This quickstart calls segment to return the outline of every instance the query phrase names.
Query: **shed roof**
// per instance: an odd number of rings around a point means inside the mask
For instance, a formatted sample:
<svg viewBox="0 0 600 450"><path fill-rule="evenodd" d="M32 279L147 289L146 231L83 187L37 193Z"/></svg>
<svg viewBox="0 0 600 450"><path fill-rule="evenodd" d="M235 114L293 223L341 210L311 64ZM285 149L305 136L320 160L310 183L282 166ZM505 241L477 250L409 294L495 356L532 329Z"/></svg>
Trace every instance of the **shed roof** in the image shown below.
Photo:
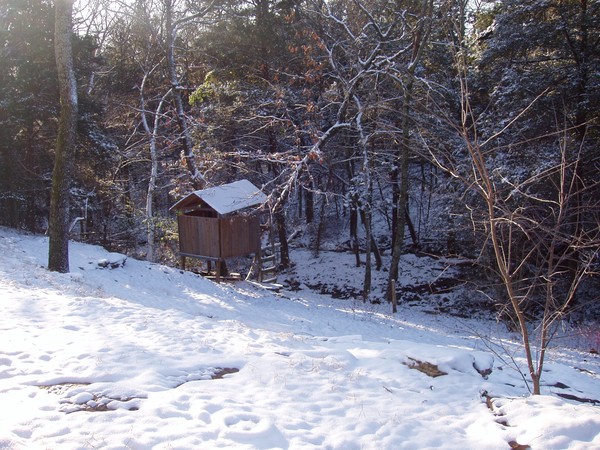
<svg viewBox="0 0 600 450"><path fill-rule="evenodd" d="M249 207L258 205L266 201L267 197L262 191L247 180L241 180L235 182L192 192L173 205L170 209L184 209L197 203L198 199L205 202L219 214L223 215Z"/></svg>

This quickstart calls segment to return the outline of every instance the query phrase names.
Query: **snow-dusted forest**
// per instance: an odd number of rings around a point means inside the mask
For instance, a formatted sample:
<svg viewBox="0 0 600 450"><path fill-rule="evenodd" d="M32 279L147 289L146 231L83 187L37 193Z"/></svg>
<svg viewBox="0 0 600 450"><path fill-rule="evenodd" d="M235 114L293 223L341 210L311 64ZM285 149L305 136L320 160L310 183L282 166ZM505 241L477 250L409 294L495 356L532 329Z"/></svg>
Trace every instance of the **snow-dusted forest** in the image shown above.
<svg viewBox="0 0 600 450"><path fill-rule="evenodd" d="M497 349L522 376L526 393L545 394L545 362L558 347L573 346L593 360L597 357L600 286L600 1L432 0L237 1L141 0L1 0L0 13L0 226L49 237L44 271L77 273L81 268L69 256L69 244L98 244L108 251L177 271L184 268L179 253L177 214L171 207L192 192L247 179L265 195L252 211L259 215L262 243L277 249L276 286L288 299L295 291L335 297L331 304L354 311L357 304L390 314L396 300L400 312L415 308L456 320L475 318L499 323L491 334L515 333L521 350ZM253 279L256 267L251 255L228 259L221 270ZM208 272L206 261L193 260L185 268L190 272ZM289 442L277 434L273 446ZM0 360L13 365L12 356Z"/></svg>
<svg viewBox="0 0 600 450"><path fill-rule="evenodd" d="M371 294L373 269L381 269L379 254L390 253L388 283L397 278L399 257L408 251L477 257L493 285L512 279L533 280L514 287L516 297L527 296L540 280L568 272L566 285L597 268L598 206L599 2L590 0L545 2L428 0L396 3L371 1L297 2L261 0L256 2L120 1L97 0L75 3L72 12L72 60L78 100L76 140L68 158L69 182L60 185L64 220L72 238L161 262L176 264L176 226L170 206L189 191L246 178L262 189L271 199L265 205L274 238L282 243L282 266L289 266L287 240L298 227L312 229L312 250L318 254L325 234L337 231L340 221L348 224L348 248L366 254L363 291L366 298ZM59 79L55 59L55 13L52 1L5 0L1 9L0 132L0 223L40 233L49 229L52 178L60 111Z"/></svg>

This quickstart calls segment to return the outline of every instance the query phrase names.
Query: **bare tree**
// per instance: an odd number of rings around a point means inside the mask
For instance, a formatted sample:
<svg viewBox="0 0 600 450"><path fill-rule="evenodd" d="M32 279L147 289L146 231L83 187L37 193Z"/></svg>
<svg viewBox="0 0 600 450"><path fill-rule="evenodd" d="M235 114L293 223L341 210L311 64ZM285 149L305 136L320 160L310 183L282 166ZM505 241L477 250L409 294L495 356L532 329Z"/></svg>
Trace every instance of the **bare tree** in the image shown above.
<svg viewBox="0 0 600 450"><path fill-rule="evenodd" d="M394 280L398 280L399 263L405 234L406 214L408 203L410 143L410 138L412 126L411 115L415 81L416 81L415 72L420 62L425 47L428 43L432 25L433 0L421 0L419 8L412 21L406 21L406 27L411 36L409 60L405 70L394 69L393 75L401 84L403 91L402 95L401 130L400 146L394 161L394 169L392 173L394 196L396 202L394 210L395 214L395 225L393 241L392 255L386 292L387 301L392 301L392 285Z"/></svg>
<svg viewBox="0 0 600 450"><path fill-rule="evenodd" d="M69 254L68 256L70 186L74 152L76 144L77 133L78 99L72 52L72 20L73 0L55 0L55 32L54 39L55 53L59 83L61 108L58 133L55 150L55 158L52 179L49 225L49 256L48 269L54 271L65 273L69 271Z"/></svg>
<svg viewBox="0 0 600 450"><path fill-rule="evenodd" d="M165 9L166 45L168 75L173 99L175 106L176 118L180 131L180 140L182 147L182 158L186 166L191 177L192 185L199 188L204 184L204 177L196 160L194 152L194 145L190 128L183 105L182 87L177 64L176 56L177 36L180 28L197 20L203 18L214 8L215 1L210 1L201 7L199 11L189 15L181 14L178 15L175 9L178 0L162 0Z"/></svg>
<svg viewBox="0 0 600 450"><path fill-rule="evenodd" d="M145 132L148 137L149 155L150 156L151 168L146 199L146 206L145 210L146 214L147 244L147 254L146 259L151 262L155 260L154 251L155 230L154 209L154 197L158 175L158 167L159 163L157 147L157 143L159 135L159 128L162 115L162 110L166 100L171 94L171 90L169 90L160 98L154 111L149 111L148 106L148 101L145 97L144 89L147 77L152 71L152 69L145 74L140 87L141 121ZM149 115L153 116L150 127Z"/></svg>
<svg viewBox="0 0 600 450"><path fill-rule="evenodd" d="M331 138L342 130L355 136L355 147L354 158L360 162L361 173L351 181L353 201L359 206L366 233L366 259L363 295L367 298L371 288L371 250L376 250L371 232L373 174L371 168L378 153L374 144L377 137L387 133L379 118L379 111L392 111L398 97L397 87L379 91L384 79L396 86L400 86L404 95L402 131L404 138L400 151L393 162L400 172L401 160L405 157L402 182L407 183L408 161L410 105L415 72L430 31L433 1L425 0L418 5L417 12L380 3L362 1L315 4L312 14L322 22L320 40L329 69L327 73L333 88L339 92L333 124L323 132L310 151L320 153ZM394 251L395 270L396 274L401 247ZM401 201L406 202L407 196L402 194ZM401 203L400 208L403 213L406 208ZM400 229L404 229L403 215ZM402 188L408 189L408 184Z"/></svg>
<svg viewBox="0 0 600 450"><path fill-rule="evenodd" d="M544 161L540 168L518 182L510 181L510 175L495 163L494 155L499 149L492 146L499 135L505 132L528 112L526 107L497 133L485 138L478 133L477 117L472 107L466 73L465 52L459 51L456 56L459 73L462 112L460 123L453 125L465 149L466 165L449 156L432 150L431 157L438 165L478 194L480 201L472 216L481 218L487 240L484 245L489 247L492 254L493 268L500 280L508 301L507 305L523 344L532 395L540 394L545 355L560 322L570 311L576 294L583 281L594 274L600 252L600 202L596 197L599 181L581 179L580 172L582 143L569 135L573 130L561 124L554 136L540 136L544 139L554 137L555 157L553 161Z"/></svg>
<svg viewBox="0 0 600 450"><path fill-rule="evenodd" d="M113 31L113 26L118 16L116 12L112 10L114 0L74 0L74 8L73 12L74 22L74 30L78 35L92 37L95 42L94 56L100 56L110 35ZM85 89L86 95L91 95L95 90L98 70L91 70L87 82L87 86L81 83L80 87Z"/></svg>

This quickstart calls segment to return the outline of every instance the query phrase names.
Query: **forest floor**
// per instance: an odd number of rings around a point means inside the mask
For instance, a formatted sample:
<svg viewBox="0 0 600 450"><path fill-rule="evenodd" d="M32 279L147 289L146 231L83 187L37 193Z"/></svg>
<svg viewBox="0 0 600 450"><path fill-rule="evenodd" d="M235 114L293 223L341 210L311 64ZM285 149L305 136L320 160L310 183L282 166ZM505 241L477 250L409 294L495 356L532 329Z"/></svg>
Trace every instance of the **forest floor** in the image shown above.
<svg viewBox="0 0 600 450"><path fill-rule="evenodd" d="M428 255L405 254L401 258L399 274L396 284L397 303L417 308L432 314L442 313L462 317L471 317L475 314L484 317L493 317L498 309L491 298L477 291L472 280L478 276L477 271L481 270L473 261L459 258L450 258ZM280 275L279 279L290 290L308 289L338 299L362 300L365 268L364 254L361 254L360 267L356 266L356 258L352 253L336 251L321 251L317 257L312 251L295 247L292 251L293 268ZM374 303L385 303L385 290L388 282L389 274L387 269L389 257L384 254L382 268L378 271L372 261L372 289L367 301Z"/></svg>

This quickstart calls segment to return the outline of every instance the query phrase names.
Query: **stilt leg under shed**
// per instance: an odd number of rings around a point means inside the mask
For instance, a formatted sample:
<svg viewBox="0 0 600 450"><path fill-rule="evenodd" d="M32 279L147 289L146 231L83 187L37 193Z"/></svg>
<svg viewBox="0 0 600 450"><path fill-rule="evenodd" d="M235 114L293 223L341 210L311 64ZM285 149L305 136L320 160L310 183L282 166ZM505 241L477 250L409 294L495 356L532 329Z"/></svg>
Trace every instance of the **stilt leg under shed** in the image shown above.
<svg viewBox="0 0 600 450"><path fill-rule="evenodd" d="M219 283L220 283L221 279L221 272L222 260L220 259L218 259L216 263L216 282Z"/></svg>

